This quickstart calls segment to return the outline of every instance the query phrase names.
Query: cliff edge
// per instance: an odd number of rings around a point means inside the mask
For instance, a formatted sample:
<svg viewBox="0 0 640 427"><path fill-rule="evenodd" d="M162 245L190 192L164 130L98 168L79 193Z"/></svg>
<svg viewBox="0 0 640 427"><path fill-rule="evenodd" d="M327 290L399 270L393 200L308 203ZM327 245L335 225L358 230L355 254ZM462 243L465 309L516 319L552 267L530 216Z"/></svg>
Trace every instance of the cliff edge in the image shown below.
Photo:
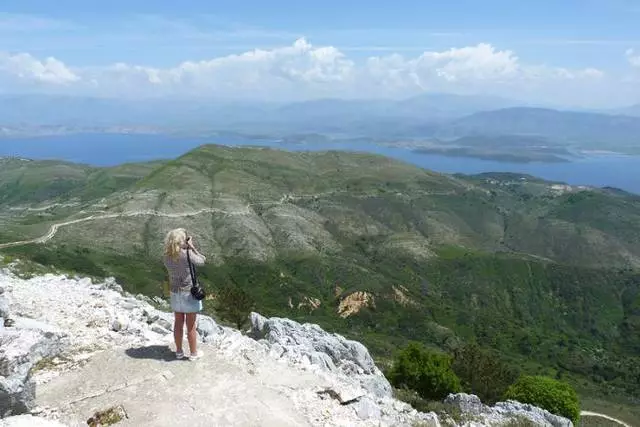
<svg viewBox="0 0 640 427"><path fill-rule="evenodd" d="M11 316L14 323L9 327L0 326L0 420L0 426L93 426L115 424L125 426L172 426L181 424L199 426L384 426L505 425L515 419L528 418L534 425L571 426L570 422L540 409L515 402L504 402L490 408L481 404L474 395L451 395L448 400L463 412L465 420L459 424L450 419L441 419L434 413L421 413L393 397L391 387L363 345L326 332L316 325L298 323L288 319L268 318L252 312L250 330L245 333L219 325L211 317L199 316L198 331L204 357L196 361L176 360L173 353L172 315L162 301L128 294L112 279L97 284L88 279L51 275L22 279L5 270L0 271L0 305L4 304L3 316Z"/></svg>

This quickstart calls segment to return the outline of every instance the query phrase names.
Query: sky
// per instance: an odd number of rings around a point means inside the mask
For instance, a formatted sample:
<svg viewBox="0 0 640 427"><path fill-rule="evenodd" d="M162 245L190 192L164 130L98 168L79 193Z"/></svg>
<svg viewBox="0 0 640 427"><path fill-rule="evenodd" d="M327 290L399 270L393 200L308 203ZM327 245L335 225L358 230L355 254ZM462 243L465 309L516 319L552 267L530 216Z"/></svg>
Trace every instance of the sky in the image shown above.
<svg viewBox="0 0 640 427"><path fill-rule="evenodd" d="M0 93L35 93L128 98L146 98L159 96L198 97L229 100L287 101L321 98L402 98L430 92L493 95L552 105L591 108L611 108L640 103L640 0L455 0L441 1L411 0L327 0L319 1L259 0L212 1L208 0L111 0L104 2L69 0L1 0L0 5Z"/></svg>

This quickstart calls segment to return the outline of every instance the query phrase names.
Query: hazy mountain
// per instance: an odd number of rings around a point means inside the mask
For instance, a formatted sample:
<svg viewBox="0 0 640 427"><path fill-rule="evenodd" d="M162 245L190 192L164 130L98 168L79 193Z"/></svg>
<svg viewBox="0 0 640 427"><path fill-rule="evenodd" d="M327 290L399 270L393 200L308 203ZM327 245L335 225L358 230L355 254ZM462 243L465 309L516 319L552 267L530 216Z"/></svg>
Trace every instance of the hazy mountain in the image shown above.
<svg viewBox="0 0 640 427"><path fill-rule="evenodd" d="M636 116L636 117L640 116L640 104L636 104L631 106L613 111L617 114L627 115L632 116Z"/></svg>
<svg viewBox="0 0 640 427"><path fill-rule="evenodd" d="M55 96L5 96L0 99L0 135L17 136L79 132L162 132L206 136L217 130L285 139L293 134L322 134L334 137L364 137L376 140L389 140L409 138L451 140L462 137L484 137L488 144L496 145L486 138L503 137L500 143L504 147L505 136L517 142L521 136L546 138L550 146L568 146L581 149L606 149L633 154L640 152L640 117L516 106L518 102L502 98L479 96L467 96L433 93L402 100L354 100L324 99L289 104L232 102L201 99L169 99L124 100Z"/></svg>
<svg viewBox="0 0 640 427"><path fill-rule="evenodd" d="M498 109L522 104L515 101L496 97L482 96L468 96L438 93L431 93L397 101L389 100L350 100L330 99L316 100L290 104L278 110L291 118L314 118L319 119L337 116L366 117L408 118L427 120L441 120L459 117L481 111Z"/></svg>
<svg viewBox="0 0 640 427"><path fill-rule="evenodd" d="M486 96L468 96L440 93L433 93L416 96L396 103L396 109L404 114L419 116L432 116L447 119L458 117L471 114L478 112L525 105L524 102L498 97Z"/></svg>
<svg viewBox="0 0 640 427"><path fill-rule="evenodd" d="M380 118L396 120L439 120L463 116L474 112L516 105L515 101L489 97L442 94L427 94L400 101L386 100L357 100L325 99L287 104L237 102L203 99L180 99L168 98L133 100L63 96L35 95L7 95L0 97L0 125L30 124L47 125L152 125L185 126L193 125L214 127L227 126L232 127L273 124L276 128L281 124L286 124L293 130L309 126L330 125L322 120L335 120L341 129L350 124Z"/></svg>
<svg viewBox="0 0 640 427"><path fill-rule="evenodd" d="M597 145L603 148L616 144L635 146L640 142L640 118L627 116L565 111L536 108L509 108L492 111L480 112L451 122L441 127L437 132L438 136L451 137L474 135L523 135L547 137L563 142Z"/></svg>

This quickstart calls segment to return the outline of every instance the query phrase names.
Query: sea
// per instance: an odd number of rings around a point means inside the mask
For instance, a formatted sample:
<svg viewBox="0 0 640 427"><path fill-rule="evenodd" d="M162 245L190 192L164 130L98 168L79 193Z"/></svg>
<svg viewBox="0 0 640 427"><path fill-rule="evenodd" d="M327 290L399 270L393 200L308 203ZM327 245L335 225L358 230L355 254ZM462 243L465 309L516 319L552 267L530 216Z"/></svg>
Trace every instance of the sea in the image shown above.
<svg viewBox="0 0 640 427"><path fill-rule="evenodd" d="M0 157L10 156L34 159L54 159L99 166L110 166L126 163L175 158L203 144L212 143L234 146L246 146L250 145L296 151L340 150L376 153L410 163L423 168L443 173L476 174L486 172L510 172L527 174L548 180L570 184L600 187L607 186L617 188L640 195L640 156L631 156L612 153L593 153L572 157L570 162L552 163L541 162L521 163L487 160L469 157L452 157L440 155L417 153L408 148L385 146L366 141L290 143L278 140L254 139L228 136L217 138L176 137L167 135L129 134L73 134L32 138L0 138Z"/></svg>

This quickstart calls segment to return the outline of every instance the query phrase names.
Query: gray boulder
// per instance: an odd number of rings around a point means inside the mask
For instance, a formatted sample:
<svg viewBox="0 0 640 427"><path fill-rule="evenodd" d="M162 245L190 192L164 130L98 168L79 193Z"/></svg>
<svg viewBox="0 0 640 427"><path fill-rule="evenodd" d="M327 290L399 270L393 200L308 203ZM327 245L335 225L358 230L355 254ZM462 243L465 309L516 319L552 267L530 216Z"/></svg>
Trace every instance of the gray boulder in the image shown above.
<svg viewBox="0 0 640 427"><path fill-rule="evenodd" d="M196 328L198 333L203 341L210 341L206 339L223 333L223 328L216 323L215 320L208 316L204 315L198 315L197 320L197 324Z"/></svg>
<svg viewBox="0 0 640 427"><path fill-rule="evenodd" d="M519 419L528 419L534 424L539 426L558 427L573 427L573 423L569 419L552 414L547 411L533 405L520 403L515 401L499 402L492 407L484 405L477 396L463 393L451 394L445 399L445 403L452 405L460 410L464 418L475 419L475 420L482 419L485 425L500 425L513 420Z"/></svg>
<svg viewBox="0 0 640 427"><path fill-rule="evenodd" d="M391 386L388 381L377 367L365 346L358 342L346 339L340 335L327 333L316 324L301 324L289 319L279 318L266 318L257 313L251 313L250 317L251 327L248 335L259 341L265 342L268 346L276 347L278 353L283 349L281 357L286 357L294 363L307 363L318 367L323 370L343 374L358 381L363 388L377 397L390 397L392 393Z"/></svg>
<svg viewBox="0 0 640 427"><path fill-rule="evenodd" d="M62 352L64 333L40 322L30 319L16 318L15 328L4 329L0 335L0 418L12 415L24 414L32 409L35 396L35 385L32 379L32 369L42 359L56 356Z"/></svg>
<svg viewBox="0 0 640 427"><path fill-rule="evenodd" d="M459 409L462 413L474 415L479 415L487 411L488 407L483 404L478 396L464 393L460 393L456 394L449 394L443 403L451 405Z"/></svg>
<svg viewBox="0 0 640 427"><path fill-rule="evenodd" d="M518 416L527 418L534 422L536 425L558 427L573 427L573 423L569 419L552 414L549 412L533 405L529 404L525 404L515 401L510 400L505 402L499 402L492 408L494 413L498 413L512 418Z"/></svg>

